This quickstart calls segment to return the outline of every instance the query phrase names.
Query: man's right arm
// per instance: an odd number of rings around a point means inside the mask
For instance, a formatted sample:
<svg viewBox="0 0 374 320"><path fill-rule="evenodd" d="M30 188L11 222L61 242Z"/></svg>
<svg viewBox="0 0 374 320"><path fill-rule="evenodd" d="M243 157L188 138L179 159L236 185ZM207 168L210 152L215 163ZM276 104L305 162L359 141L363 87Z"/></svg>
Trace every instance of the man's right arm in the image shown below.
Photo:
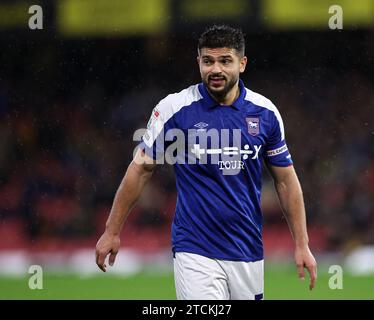
<svg viewBox="0 0 374 320"><path fill-rule="evenodd" d="M96 248L96 262L99 268L105 272L106 268L105 260L108 254L110 254L109 260L109 264L113 265L120 246L120 234L124 223L132 208L140 196L146 184L150 178L156 165L153 159L147 156L144 152L139 149L136 154L133 160L130 164L122 181L116 193L113 203L111 211L106 223L106 227L105 231L97 243Z"/></svg>

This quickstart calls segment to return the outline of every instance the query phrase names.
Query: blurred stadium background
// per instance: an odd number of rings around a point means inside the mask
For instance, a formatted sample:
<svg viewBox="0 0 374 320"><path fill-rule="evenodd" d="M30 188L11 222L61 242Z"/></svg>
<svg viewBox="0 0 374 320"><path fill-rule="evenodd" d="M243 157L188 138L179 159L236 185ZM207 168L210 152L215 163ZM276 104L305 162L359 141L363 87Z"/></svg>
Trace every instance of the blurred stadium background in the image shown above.
<svg viewBox="0 0 374 320"><path fill-rule="evenodd" d="M122 249L115 264L106 275L100 273L94 262L94 246L102 232L116 190L131 158L136 143L131 139L135 130L146 126L151 110L162 97L200 81L195 59L198 34L211 23L226 23L241 27L245 31L249 64L243 78L248 87L271 98L283 115L288 143L303 187L308 216L310 243L319 263L319 277L316 290L309 292L306 283L301 283L292 264L293 252L291 236L281 212L268 175L264 173L263 196L265 253L266 257L265 296L270 299L374 299L374 0L263 0L136 0L0 1L0 7L0 299L175 299L170 248L170 228L176 197L172 168L165 166L159 167L127 222L122 234ZM44 272L44 290L29 290L29 265L41 265ZM28 29L29 8L34 3L43 8L43 30ZM328 26L330 5L340 5L343 10L343 30L330 30ZM330 265L342 265L344 274L342 291L329 289Z"/></svg>

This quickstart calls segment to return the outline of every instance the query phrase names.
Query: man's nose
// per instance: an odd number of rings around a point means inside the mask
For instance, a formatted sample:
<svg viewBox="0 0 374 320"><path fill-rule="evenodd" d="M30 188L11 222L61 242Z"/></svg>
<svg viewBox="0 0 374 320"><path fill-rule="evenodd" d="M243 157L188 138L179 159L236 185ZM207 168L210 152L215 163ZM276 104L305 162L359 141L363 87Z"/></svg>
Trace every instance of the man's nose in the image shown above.
<svg viewBox="0 0 374 320"><path fill-rule="evenodd" d="M222 70L220 64L217 62L215 62L212 66L212 73L216 74L217 73L221 73Z"/></svg>

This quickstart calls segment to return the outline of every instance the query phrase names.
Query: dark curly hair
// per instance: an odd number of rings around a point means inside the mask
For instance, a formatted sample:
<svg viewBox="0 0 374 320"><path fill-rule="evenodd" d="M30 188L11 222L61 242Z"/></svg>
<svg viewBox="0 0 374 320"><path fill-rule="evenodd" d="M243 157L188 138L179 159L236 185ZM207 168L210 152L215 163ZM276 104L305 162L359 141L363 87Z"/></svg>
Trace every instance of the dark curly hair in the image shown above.
<svg viewBox="0 0 374 320"><path fill-rule="evenodd" d="M213 25L205 30L201 35L198 41L198 49L199 53L202 48L219 48L226 47L235 49L240 56L244 56L245 52L245 44L244 35L241 29L237 29L226 25Z"/></svg>

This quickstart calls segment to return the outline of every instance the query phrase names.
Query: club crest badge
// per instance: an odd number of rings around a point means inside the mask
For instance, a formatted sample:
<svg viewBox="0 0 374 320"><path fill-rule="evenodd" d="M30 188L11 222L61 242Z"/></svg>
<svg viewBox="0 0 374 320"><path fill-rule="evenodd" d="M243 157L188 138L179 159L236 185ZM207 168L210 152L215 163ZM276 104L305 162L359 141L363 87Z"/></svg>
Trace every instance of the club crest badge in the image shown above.
<svg viewBox="0 0 374 320"><path fill-rule="evenodd" d="M260 132L260 120L259 118L251 117L250 118L246 118L247 125L248 131L249 134L253 136L257 136Z"/></svg>

